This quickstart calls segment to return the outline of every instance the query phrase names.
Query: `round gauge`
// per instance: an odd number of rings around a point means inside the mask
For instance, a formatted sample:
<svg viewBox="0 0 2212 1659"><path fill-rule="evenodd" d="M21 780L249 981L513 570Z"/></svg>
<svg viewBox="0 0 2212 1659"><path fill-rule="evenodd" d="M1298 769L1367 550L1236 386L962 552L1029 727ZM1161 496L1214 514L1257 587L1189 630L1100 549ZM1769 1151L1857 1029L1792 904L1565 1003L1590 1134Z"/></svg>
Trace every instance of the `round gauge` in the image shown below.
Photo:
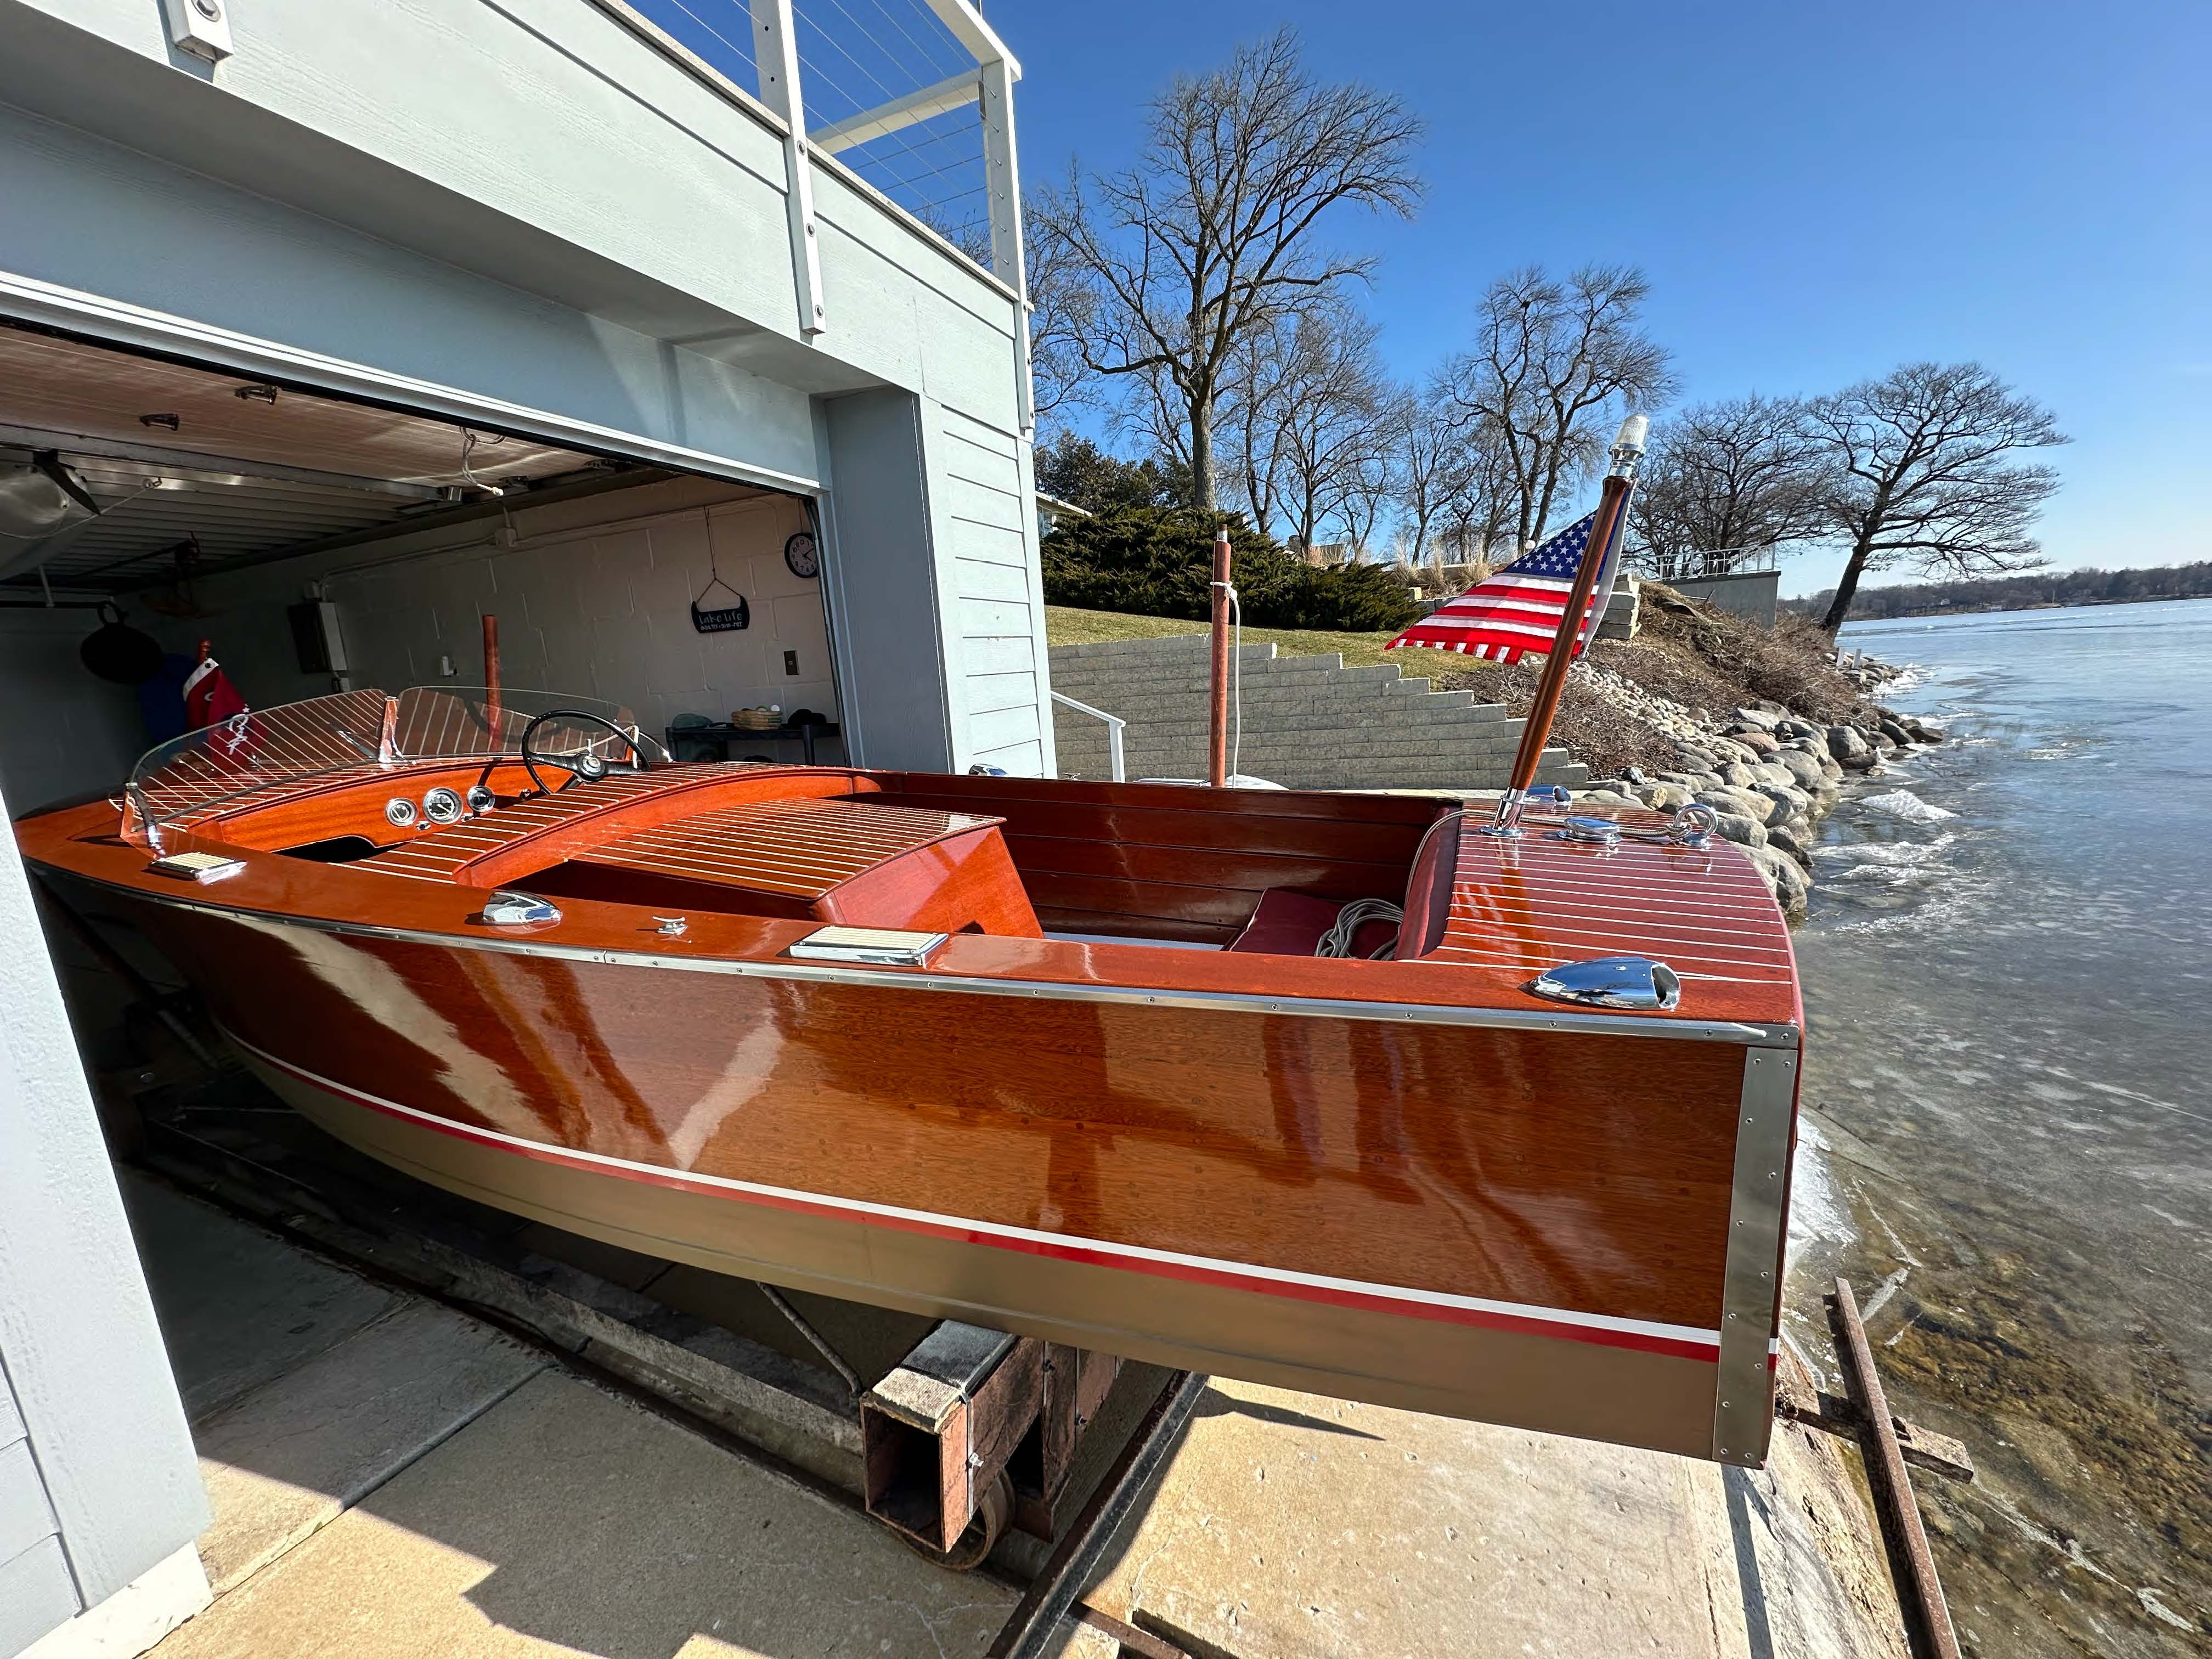
<svg viewBox="0 0 2212 1659"><path fill-rule="evenodd" d="M387 800L385 809L385 814L388 821L395 826L404 828L415 823L418 816L418 809L414 800L405 797L395 797Z"/></svg>
<svg viewBox="0 0 2212 1659"><path fill-rule="evenodd" d="M490 810L495 803L496 798L493 791L481 782L470 787L466 793L466 803L471 813L481 813Z"/></svg>
<svg viewBox="0 0 2212 1659"><path fill-rule="evenodd" d="M811 532L802 531L790 536L784 545L783 556L787 567L794 574L805 579L815 579L818 574L818 559L815 537Z"/></svg>
<svg viewBox="0 0 2212 1659"><path fill-rule="evenodd" d="M466 808L462 797L451 787L441 786L428 790L422 799L422 812L430 821L441 824L451 824L458 822L465 815Z"/></svg>

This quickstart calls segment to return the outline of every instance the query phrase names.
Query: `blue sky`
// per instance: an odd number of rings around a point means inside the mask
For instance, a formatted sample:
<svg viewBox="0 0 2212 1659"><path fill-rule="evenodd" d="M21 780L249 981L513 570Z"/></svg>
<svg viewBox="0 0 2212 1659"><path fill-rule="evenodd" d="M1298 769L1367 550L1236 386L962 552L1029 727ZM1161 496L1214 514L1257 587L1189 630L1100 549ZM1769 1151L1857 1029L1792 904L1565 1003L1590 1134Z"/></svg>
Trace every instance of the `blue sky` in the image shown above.
<svg viewBox="0 0 2212 1659"><path fill-rule="evenodd" d="M1653 278L1650 330L1674 349L1688 398L1826 390L1915 358L1977 358L2055 409L2075 443L2054 453L2066 483L2043 525L2046 552L2057 566L2164 564L2212 556L2204 499L2212 478L2212 5L2163 3L1688 6L1249 3L994 0L988 15L1024 65L1018 105L1024 175L1056 177L1072 155L1108 167L1130 155L1143 99L1176 70L1217 63L1239 40L1291 22L1319 70L1397 90L1426 118L1427 204L1409 225L1346 217L1332 240L1382 256L1370 306L1394 371L1413 378L1466 337L1474 297L1493 275L1526 262L1634 261ZM1785 592L1830 584L1841 559L1812 556L1787 568Z"/></svg>

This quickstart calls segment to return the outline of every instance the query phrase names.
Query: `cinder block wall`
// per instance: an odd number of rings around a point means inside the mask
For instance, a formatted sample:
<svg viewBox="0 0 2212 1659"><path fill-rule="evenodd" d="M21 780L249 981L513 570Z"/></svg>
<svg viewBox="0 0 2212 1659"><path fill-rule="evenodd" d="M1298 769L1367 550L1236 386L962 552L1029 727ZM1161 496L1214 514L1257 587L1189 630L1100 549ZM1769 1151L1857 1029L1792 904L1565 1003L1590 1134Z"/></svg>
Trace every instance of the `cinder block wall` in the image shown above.
<svg viewBox="0 0 2212 1659"><path fill-rule="evenodd" d="M1243 648L1243 736L1238 766L1242 771L1292 788L1503 788L1523 724L1467 691L1431 691L1426 680L1405 678L1397 665L1346 669L1339 655L1281 657L1271 643ZM1056 647L1051 652L1052 689L1129 721L1124 739L1127 777L1202 777L1207 744L1208 640L1201 635ZM1060 775L1103 779L1111 776L1105 725L1055 704ZM1562 749L1547 749L1537 781L1577 784L1589 774Z"/></svg>

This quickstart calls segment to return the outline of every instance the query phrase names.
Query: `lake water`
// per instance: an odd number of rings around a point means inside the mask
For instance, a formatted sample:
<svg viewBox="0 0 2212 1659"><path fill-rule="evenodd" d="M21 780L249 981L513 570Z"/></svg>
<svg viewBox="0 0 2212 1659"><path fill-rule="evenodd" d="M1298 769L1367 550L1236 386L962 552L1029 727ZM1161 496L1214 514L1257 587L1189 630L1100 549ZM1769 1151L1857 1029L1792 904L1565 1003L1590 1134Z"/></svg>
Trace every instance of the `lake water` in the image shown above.
<svg viewBox="0 0 2212 1659"><path fill-rule="evenodd" d="M1797 936L1808 1013L1806 1122L1812 1146L1798 1210L1790 1333L1811 1358L1831 1358L1817 1294L1834 1271L1851 1277L1897 1411L1966 1442L1982 1472L1972 1486L1917 1475L1962 1644L1977 1656L2212 1653L2212 600L1917 619L1845 628L1843 644L1916 672L1879 696L1893 708L1950 722L1953 742L1903 759L1852 793L1824 827L1812 915Z"/></svg>

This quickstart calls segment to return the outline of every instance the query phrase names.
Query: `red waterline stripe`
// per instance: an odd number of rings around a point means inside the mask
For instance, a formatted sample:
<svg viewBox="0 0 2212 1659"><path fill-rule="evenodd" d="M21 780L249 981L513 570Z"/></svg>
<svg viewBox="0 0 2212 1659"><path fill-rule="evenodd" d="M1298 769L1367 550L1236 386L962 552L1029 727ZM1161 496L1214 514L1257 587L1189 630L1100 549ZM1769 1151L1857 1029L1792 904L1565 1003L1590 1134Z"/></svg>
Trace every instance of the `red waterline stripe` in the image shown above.
<svg viewBox="0 0 2212 1659"><path fill-rule="evenodd" d="M320 1076L268 1053L227 1031L225 1035L259 1059L304 1083L390 1118L495 1150L572 1169L702 1195L717 1196L831 1220L875 1225L966 1243L1242 1291L1497 1330L1594 1344L1718 1364L1718 1334L1708 1340L1680 1339L1580 1323L1573 1319L1464 1308L1407 1297L1381 1295L1117 1252L1108 1249L1020 1237L736 1186L498 1134L380 1099Z"/></svg>

